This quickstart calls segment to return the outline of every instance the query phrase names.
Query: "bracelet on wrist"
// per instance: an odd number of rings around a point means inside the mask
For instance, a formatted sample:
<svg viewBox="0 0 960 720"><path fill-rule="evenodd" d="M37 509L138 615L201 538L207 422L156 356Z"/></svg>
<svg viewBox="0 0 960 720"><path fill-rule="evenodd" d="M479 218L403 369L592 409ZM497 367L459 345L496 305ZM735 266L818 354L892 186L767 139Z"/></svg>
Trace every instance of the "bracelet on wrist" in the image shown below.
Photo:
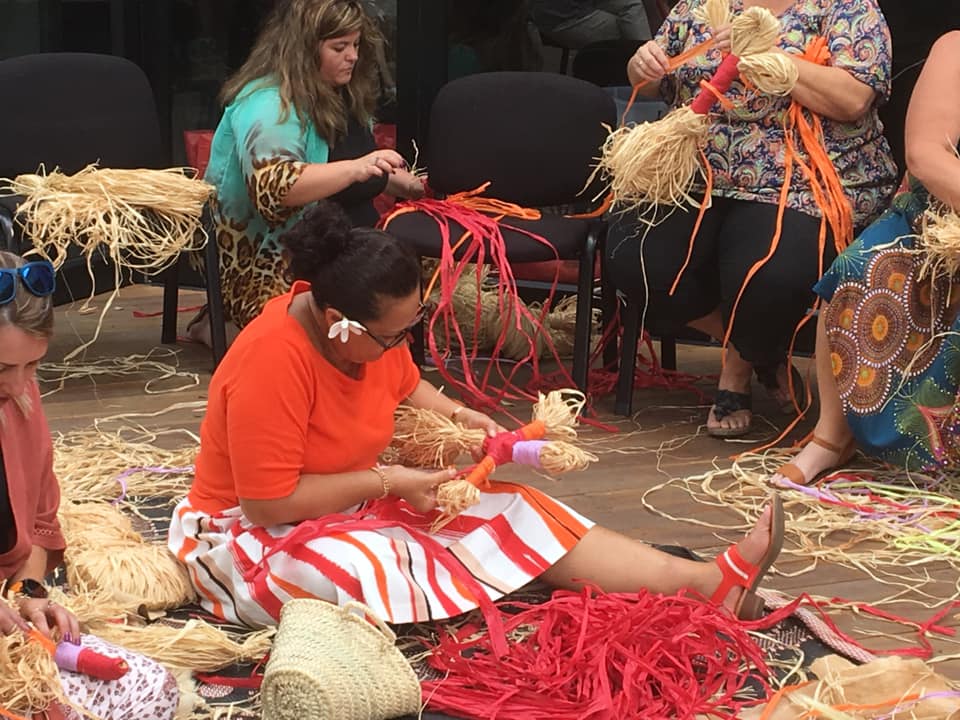
<svg viewBox="0 0 960 720"><path fill-rule="evenodd" d="M391 485L384 469L379 466L373 466L369 469L376 474L380 479L383 492L381 496L377 499L384 499L390 495Z"/></svg>
<svg viewBox="0 0 960 720"><path fill-rule="evenodd" d="M464 405L457 405L455 409L450 413L449 418L452 421L456 421L457 417L460 413L466 409Z"/></svg>

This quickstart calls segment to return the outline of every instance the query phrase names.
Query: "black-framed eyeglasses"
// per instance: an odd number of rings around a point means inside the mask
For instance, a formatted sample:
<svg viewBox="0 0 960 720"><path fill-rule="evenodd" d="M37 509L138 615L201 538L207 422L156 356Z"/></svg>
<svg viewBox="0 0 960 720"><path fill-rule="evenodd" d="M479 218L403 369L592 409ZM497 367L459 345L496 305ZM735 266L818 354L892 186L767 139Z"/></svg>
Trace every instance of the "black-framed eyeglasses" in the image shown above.
<svg viewBox="0 0 960 720"><path fill-rule="evenodd" d="M16 298L18 281L33 295L39 297L45 297L54 293L56 285L55 278L55 270L50 262L44 260L29 262L20 267L14 268L0 268L0 305L7 305Z"/></svg>
<svg viewBox="0 0 960 720"><path fill-rule="evenodd" d="M408 338L410 334L435 308L435 303L421 303L416 316L413 322L406 328L396 335L390 338L382 338L365 327L361 325L362 332L366 334L386 351L398 346Z"/></svg>

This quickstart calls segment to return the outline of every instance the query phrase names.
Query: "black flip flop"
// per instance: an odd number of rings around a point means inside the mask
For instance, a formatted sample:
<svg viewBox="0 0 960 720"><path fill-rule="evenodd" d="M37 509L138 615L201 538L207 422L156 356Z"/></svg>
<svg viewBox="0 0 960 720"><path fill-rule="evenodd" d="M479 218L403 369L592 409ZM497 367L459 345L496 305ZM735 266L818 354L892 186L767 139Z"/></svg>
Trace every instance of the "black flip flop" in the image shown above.
<svg viewBox="0 0 960 720"><path fill-rule="evenodd" d="M732 391L717 389L712 410L715 419L719 421L735 412L746 410L752 412L752 396L748 393L740 393ZM718 438L737 438L745 436L750 432L752 425L752 414L751 419L743 428L730 428L718 427L712 428L707 424L707 432L710 436Z"/></svg>

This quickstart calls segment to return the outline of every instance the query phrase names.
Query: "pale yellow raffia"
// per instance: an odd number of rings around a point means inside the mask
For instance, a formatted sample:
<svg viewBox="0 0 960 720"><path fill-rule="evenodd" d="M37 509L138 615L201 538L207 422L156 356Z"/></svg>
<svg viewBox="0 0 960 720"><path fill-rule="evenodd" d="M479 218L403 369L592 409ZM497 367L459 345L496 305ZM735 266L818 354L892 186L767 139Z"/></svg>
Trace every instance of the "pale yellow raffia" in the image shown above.
<svg viewBox="0 0 960 720"><path fill-rule="evenodd" d="M935 202L925 212L922 219L922 229L917 246L924 256L919 273L920 278L928 278L941 275L951 278L956 277L960 266L960 214Z"/></svg>
<svg viewBox="0 0 960 720"><path fill-rule="evenodd" d="M17 217L32 245L31 253L46 258L59 268L66 259L70 246L79 247L87 260L89 273L93 276L92 263L97 253L103 253L115 263L115 289L103 306L94 336L66 356L63 361L70 361L97 340L105 315L118 295L123 270L155 275L172 266L183 252L201 250L207 240L200 221L204 206L213 191L213 186L185 174L184 169L110 169L91 165L71 176L56 171L22 175L1 181L0 193L25 196L18 208Z"/></svg>
<svg viewBox="0 0 960 720"><path fill-rule="evenodd" d="M947 566L953 570L955 595L960 595L960 522L947 520L960 514L960 478L949 476L940 479L935 491L929 489L931 478L894 469L872 462L866 465L859 459L858 470L907 499L914 492L919 499L906 514L872 517L859 515L848 508L827 504L796 490L778 489L786 509L786 543L782 552L783 557L793 556L804 561L804 565L784 575L795 577L814 570L822 561L856 570L875 581L896 589L892 597L873 604L889 602L903 591L914 591L934 606L947 599L930 593L926 586L938 583L934 575L927 573ZM728 532L733 537L752 525L771 491L767 483L778 467L794 457L796 450L771 449L762 453L743 453L731 465L686 478L674 478L650 488L643 495L643 505L656 514L678 521ZM657 506L656 496L669 488L670 494L682 489L698 503L735 512L742 520L724 526L693 517L676 517ZM842 483L834 483L829 488L839 499L854 503L868 503L857 486L846 491Z"/></svg>

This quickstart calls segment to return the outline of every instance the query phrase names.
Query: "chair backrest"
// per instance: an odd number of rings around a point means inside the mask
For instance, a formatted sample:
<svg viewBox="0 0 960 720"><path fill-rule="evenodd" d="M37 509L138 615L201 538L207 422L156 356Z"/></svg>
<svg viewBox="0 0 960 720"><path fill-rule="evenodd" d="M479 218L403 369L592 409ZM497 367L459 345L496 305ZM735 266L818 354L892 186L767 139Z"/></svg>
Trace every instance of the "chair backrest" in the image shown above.
<svg viewBox="0 0 960 720"><path fill-rule="evenodd" d="M18 174L36 172L41 162L49 170L58 167L68 175L93 162L112 168L162 167L164 158L158 117L150 84L142 70L127 59L107 55L76 53L49 53L22 56L0 61L0 91L5 112L0 113L0 177L13 177Z"/></svg>
<svg viewBox="0 0 960 720"><path fill-rule="evenodd" d="M589 196L589 192L581 194L595 164L609 128L616 124L615 102L605 90L582 80L559 74L536 72L493 72L467 76L453 81L442 87L431 108L426 155L430 186L437 191L447 194L473 189L487 181L492 183L486 195L530 207L546 207L573 203Z"/></svg>

